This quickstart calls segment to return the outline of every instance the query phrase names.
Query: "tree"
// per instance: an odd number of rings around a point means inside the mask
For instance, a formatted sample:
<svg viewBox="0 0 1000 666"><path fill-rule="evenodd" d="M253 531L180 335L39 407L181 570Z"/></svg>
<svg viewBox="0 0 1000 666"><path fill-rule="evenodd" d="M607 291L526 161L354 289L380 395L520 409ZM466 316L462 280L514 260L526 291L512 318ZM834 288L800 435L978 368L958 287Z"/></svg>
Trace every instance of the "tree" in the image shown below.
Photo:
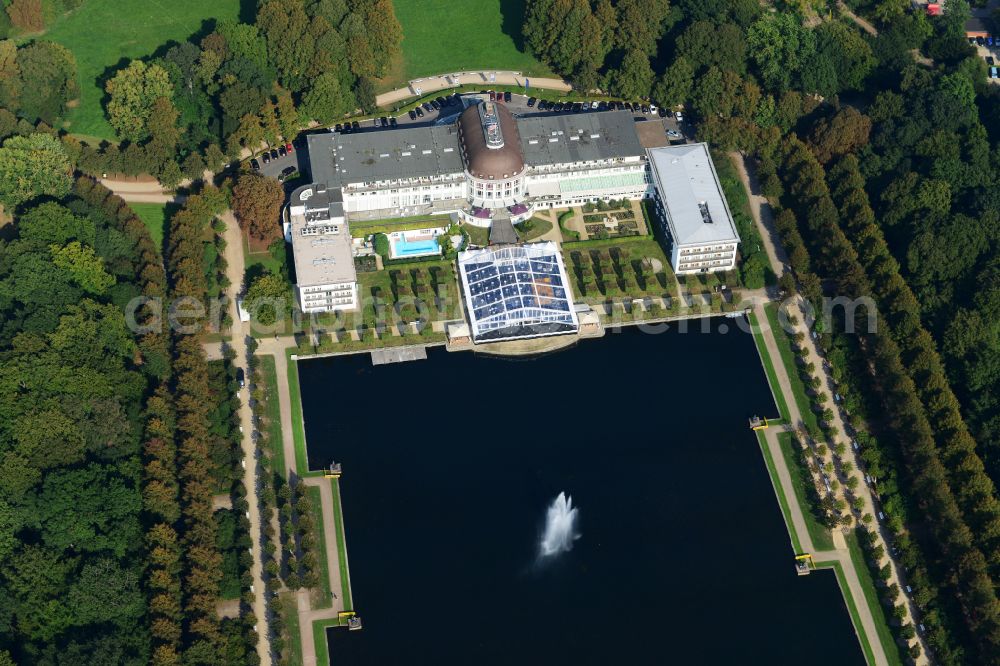
<svg viewBox="0 0 1000 666"><path fill-rule="evenodd" d="M20 73L20 80L18 84L20 107L17 114L30 121L41 120L52 126L63 115L70 100L75 99L79 94L77 79L76 62L72 53L61 45L45 41L35 41L18 50L17 63Z"/></svg>
<svg viewBox="0 0 1000 666"><path fill-rule="evenodd" d="M233 191L233 211L242 229L252 237L263 242L270 242L280 234L280 212L284 197L283 188L277 180L254 174L241 174Z"/></svg>
<svg viewBox="0 0 1000 666"><path fill-rule="evenodd" d="M862 114L853 107L848 106L841 109L831 118L818 120L811 133L809 139L810 146L820 162L826 164L834 158L854 151L867 144L872 125L871 119Z"/></svg>
<svg viewBox="0 0 1000 666"><path fill-rule="evenodd" d="M777 92L784 92L790 88L794 78L800 70L815 54L815 35L803 26L798 16L789 12L766 15L751 25L747 33L747 42L751 56L755 62L766 87Z"/></svg>
<svg viewBox="0 0 1000 666"><path fill-rule="evenodd" d="M6 8L6 11L12 25L21 31L29 33L41 31L45 29L43 4L41 0L12 0Z"/></svg>
<svg viewBox="0 0 1000 666"><path fill-rule="evenodd" d="M62 143L52 136L45 134L34 134L29 136L15 136L6 140L0 148L0 201L11 208L37 196L46 195L57 197L65 196L69 191L71 183L71 169L68 157Z"/></svg>
<svg viewBox="0 0 1000 666"><path fill-rule="evenodd" d="M634 49L627 52L620 67L611 74L610 89L617 95L628 98L645 98L650 94L654 75L649 63L649 57L640 50Z"/></svg>
<svg viewBox="0 0 1000 666"><path fill-rule="evenodd" d="M78 241L73 241L62 247L54 245L50 246L54 265L68 272L74 281L86 292L97 295L102 294L115 282L115 278L105 271L103 259L97 255L92 247L83 245Z"/></svg>
<svg viewBox="0 0 1000 666"><path fill-rule="evenodd" d="M657 103L665 107L675 107L685 103L690 97L695 77L695 70L691 63L683 56L677 58L658 79L653 89L652 96Z"/></svg>
<svg viewBox="0 0 1000 666"><path fill-rule="evenodd" d="M311 88L305 93L300 110L308 118L314 119L323 124L327 124L342 116L349 110L345 104L345 98L342 91L339 78L335 74L327 72L322 74L314 80Z"/></svg>
<svg viewBox="0 0 1000 666"><path fill-rule="evenodd" d="M114 77L107 82L105 88L110 97L107 108L109 121L116 131L120 138L136 142L147 138L150 132L147 123L157 98L170 98L174 90L167 71L157 64L147 64L140 60L134 60L125 68L118 71Z"/></svg>

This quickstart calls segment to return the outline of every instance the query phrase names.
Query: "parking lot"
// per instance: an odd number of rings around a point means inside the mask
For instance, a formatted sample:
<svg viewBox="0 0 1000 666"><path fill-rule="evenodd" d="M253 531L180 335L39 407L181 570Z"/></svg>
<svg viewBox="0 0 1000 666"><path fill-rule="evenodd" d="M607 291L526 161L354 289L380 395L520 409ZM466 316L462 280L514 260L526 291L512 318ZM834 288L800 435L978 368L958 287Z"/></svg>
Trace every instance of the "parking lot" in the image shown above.
<svg viewBox="0 0 1000 666"><path fill-rule="evenodd" d="M427 102L421 106L419 115L415 110L396 116L394 125L390 116L382 116L340 124L340 133L365 133L391 131L396 128L427 126L454 122L465 108L479 99L488 98L488 93L467 93L443 98L448 104ZM257 169L262 175L282 179L282 173L289 173L289 169L305 174L309 172L308 153L306 138L307 134L338 131L335 125L327 130L320 128L303 132L295 141L290 152L286 148L284 156L277 145L273 150L278 157L272 157L265 163L261 155L256 156ZM522 94L511 94L508 101L502 101L516 117L532 117L596 112L597 108L583 110L581 102L577 108L568 103L560 110L554 109L555 103L548 105L544 97L537 98ZM678 121L673 114L667 113L662 116L654 111L644 113L637 103L630 112L637 123L662 123L668 138L672 143L687 141L687 133L691 128L684 122Z"/></svg>

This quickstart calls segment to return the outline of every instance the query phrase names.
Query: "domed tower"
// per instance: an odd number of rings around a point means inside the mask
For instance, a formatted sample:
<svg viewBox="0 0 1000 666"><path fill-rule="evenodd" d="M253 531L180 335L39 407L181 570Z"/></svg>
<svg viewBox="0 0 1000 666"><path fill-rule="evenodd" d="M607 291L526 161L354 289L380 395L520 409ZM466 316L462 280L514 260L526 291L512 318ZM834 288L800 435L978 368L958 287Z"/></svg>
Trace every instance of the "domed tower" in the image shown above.
<svg viewBox="0 0 1000 666"><path fill-rule="evenodd" d="M458 129L466 175L469 181L469 198L472 206L485 209L495 209L513 206L523 201L525 167L516 123L511 113L503 104L483 101L464 110L458 119Z"/></svg>

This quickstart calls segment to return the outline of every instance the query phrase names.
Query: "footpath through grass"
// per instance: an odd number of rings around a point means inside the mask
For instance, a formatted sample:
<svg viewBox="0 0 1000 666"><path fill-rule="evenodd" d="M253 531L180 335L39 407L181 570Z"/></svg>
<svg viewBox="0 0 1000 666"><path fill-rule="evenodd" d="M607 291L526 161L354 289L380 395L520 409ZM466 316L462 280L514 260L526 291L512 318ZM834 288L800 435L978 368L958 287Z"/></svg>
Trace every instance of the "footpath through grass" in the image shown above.
<svg viewBox="0 0 1000 666"><path fill-rule="evenodd" d="M856 531L852 531L845 536L852 562L856 571L868 605L871 611L879 640L885 653L890 666L901 666L906 663L900 653L900 649L894 639L885 610L880 601L876 586L864 557L857 535Z"/></svg>
<svg viewBox="0 0 1000 666"><path fill-rule="evenodd" d="M332 604L332 592L330 583L328 559L325 544L325 522L322 508L321 493L318 487L311 486L306 489L310 499L312 516L314 523L320 569L320 584L318 590L318 604L313 608L329 608Z"/></svg>
<svg viewBox="0 0 1000 666"><path fill-rule="evenodd" d="M803 551L799 536L795 530L788 501L780 482L774 461L767 444L765 437L761 431L756 431L759 445L783 516L795 554L803 553Z"/></svg>
<svg viewBox="0 0 1000 666"><path fill-rule="evenodd" d="M763 365L765 372L781 421L788 423L790 416L786 400L777 378L773 360L767 350L755 312L751 311L749 315L749 320L753 334L753 338Z"/></svg>
<svg viewBox="0 0 1000 666"><path fill-rule="evenodd" d="M810 431L815 432L819 430L819 423L816 415L812 409L806 385L801 376L796 356L792 348L789 336L779 324L777 313L777 303L767 303L764 307L767 318L767 322L773 332L778 349L792 388L793 396L802 420Z"/></svg>
<svg viewBox="0 0 1000 666"><path fill-rule="evenodd" d="M783 457L790 476L798 504L802 512L814 548L818 551L832 550L834 546L831 531L819 521L816 515L816 508L809 495L807 484L812 483L804 467L801 457L792 442L792 433L784 432L777 435Z"/></svg>
<svg viewBox="0 0 1000 666"><path fill-rule="evenodd" d="M116 138L113 130L106 120L102 103L104 96L104 83L116 69L126 64L131 59L148 57L170 41L184 42L218 20L240 17L241 0L175 0L165 4L132 0L86 0L78 9L59 19L41 38L62 44L74 53L78 68L78 79L81 92L79 105L68 112L67 128L71 133L111 140Z"/></svg>
<svg viewBox="0 0 1000 666"><path fill-rule="evenodd" d="M412 0L394 0L395 13L403 28L402 67L397 67L392 77L382 82L382 88L391 89L405 84L407 80L432 75L481 70L514 70L530 76L553 76L552 72L523 49L521 31L525 0L435 0L431 2Z"/></svg>
<svg viewBox="0 0 1000 666"><path fill-rule="evenodd" d="M872 666L876 663L874 653L867 635L863 629L856 601L850 591L842 566L838 560L816 562L815 564L818 569L828 568L834 571L846 605L860 643L867 665ZM890 660L890 664L899 663L891 661L891 653L887 652L887 656Z"/></svg>

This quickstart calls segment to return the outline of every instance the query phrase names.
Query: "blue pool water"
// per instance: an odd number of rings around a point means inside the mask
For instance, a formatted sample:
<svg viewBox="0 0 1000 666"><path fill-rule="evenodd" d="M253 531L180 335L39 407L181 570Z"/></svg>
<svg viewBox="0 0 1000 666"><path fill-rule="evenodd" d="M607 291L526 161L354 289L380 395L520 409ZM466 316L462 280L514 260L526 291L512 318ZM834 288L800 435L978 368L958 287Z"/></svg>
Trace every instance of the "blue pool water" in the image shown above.
<svg viewBox="0 0 1000 666"><path fill-rule="evenodd" d="M394 242L395 255L400 257L424 254L435 253L439 252L439 245L436 239L413 241L409 241L401 239Z"/></svg>

